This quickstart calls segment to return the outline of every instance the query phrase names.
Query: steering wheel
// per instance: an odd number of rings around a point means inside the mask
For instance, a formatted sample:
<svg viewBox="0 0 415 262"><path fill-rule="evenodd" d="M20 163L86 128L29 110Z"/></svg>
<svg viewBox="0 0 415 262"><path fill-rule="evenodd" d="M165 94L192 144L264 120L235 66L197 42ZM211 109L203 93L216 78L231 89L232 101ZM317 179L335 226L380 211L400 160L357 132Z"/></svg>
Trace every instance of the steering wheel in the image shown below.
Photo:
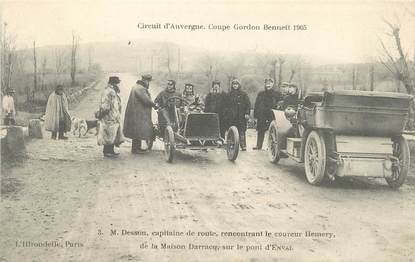
<svg viewBox="0 0 415 262"><path fill-rule="evenodd" d="M189 105L190 104L187 100L182 97L178 96L171 96L173 97L169 97L166 102L168 103L172 102L176 105L177 105L176 101L179 100L186 105Z"/></svg>

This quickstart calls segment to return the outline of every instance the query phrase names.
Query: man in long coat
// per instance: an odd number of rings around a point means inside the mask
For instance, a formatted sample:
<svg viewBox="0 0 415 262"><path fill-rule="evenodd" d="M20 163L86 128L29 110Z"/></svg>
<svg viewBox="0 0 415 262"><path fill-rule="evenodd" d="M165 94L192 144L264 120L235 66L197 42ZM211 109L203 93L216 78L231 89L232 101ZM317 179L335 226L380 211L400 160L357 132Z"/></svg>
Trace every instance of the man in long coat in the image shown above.
<svg viewBox="0 0 415 262"><path fill-rule="evenodd" d="M257 120L257 142L256 147L252 148L255 150L259 150L262 149L265 133L268 129L271 123L274 119L274 115L271 109L276 106L278 102L282 99L281 93L273 89L274 83L273 79L264 79L264 90L260 91L257 96L255 101L254 112L254 116Z"/></svg>
<svg viewBox="0 0 415 262"><path fill-rule="evenodd" d="M145 152L141 147L142 139L147 141L152 138L153 126L151 117L151 113L152 107L156 107L155 103L152 100L149 91L149 84L152 79L152 75L143 75L141 80L137 81L135 86L132 87L129 97L125 113L124 122L124 128L123 128L125 137L132 138L132 147L131 152L134 154Z"/></svg>
<svg viewBox="0 0 415 262"><path fill-rule="evenodd" d="M3 96L2 105L3 117L4 121L4 125L15 125L15 119L16 113L13 95L14 95L15 91L11 88L10 88L6 90L6 94Z"/></svg>
<svg viewBox="0 0 415 262"><path fill-rule="evenodd" d="M52 135L52 139L56 139L58 133L58 139L68 139L64 135L65 132L69 132L71 129L71 118L68 109L68 101L66 96L63 90L63 86L58 84L54 92L50 94L47 104L46 108L45 117L45 130L51 131Z"/></svg>
<svg viewBox="0 0 415 262"><path fill-rule="evenodd" d="M114 146L119 146L124 140L123 134L121 128L121 100L119 94L120 91L118 85L121 82L119 78L115 76L111 76L109 79L108 84L102 94L101 98L100 109L100 126L97 138L98 142L98 145L104 145L103 151L104 157L116 157L119 153L114 152Z"/></svg>
<svg viewBox="0 0 415 262"><path fill-rule="evenodd" d="M217 113L219 118L220 130L221 137L225 138L225 133L227 129L227 124L225 123L224 112L223 108L226 97L226 93L222 92L221 93L220 81L214 81L213 80L211 89L208 95L206 96L205 101L205 112L213 113Z"/></svg>
<svg viewBox="0 0 415 262"><path fill-rule="evenodd" d="M226 107L228 107L226 119L227 117L230 121L230 126L236 126L239 133L241 150L246 152L246 138L245 134L247 126L247 120L249 119L250 111L251 106L249 98L246 92L242 91L240 82L235 79L231 83L231 90L228 94L225 101Z"/></svg>
<svg viewBox="0 0 415 262"><path fill-rule="evenodd" d="M160 128L160 132L163 137L164 135L165 129L168 124L172 125L172 124L174 113L173 109L172 104L176 103L176 106L182 106L182 102L176 102L172 101L168 102L169 98L173 97L181 97L180 93L176 91L176 82L173 80L168 80L167 87L162 91L158 94L155 100L157 107L161 108L158 113L158 123Z"/></svg>

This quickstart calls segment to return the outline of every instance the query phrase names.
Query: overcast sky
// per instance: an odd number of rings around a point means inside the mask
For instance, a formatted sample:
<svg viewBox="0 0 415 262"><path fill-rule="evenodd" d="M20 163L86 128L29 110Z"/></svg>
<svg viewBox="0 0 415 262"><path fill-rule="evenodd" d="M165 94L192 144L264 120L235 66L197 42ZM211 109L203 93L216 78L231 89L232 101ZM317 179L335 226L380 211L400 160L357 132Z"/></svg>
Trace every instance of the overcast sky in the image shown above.
<svg viewBox="0 0 415 262"><path fill-rule="evenodd" d="M384 17L396 23L398 16L402 27L401 31L403 43L412 56L415 46L415 17L404 11L404 5L415 9L415 2L356 1L256 1L192 1L58 1L3 1L2 7L3 19L8 22L7 30L17 35L18 47L30 47L34 39L40 45L70 44L72 31L80 35L82 43L137 39L142 38L168 41L209 50L233 51L256 50L265 52L298 53L349 62L365 61L379 54L379 38L387 40L386 25L381 21ZM308 31L230 31L226 32L214 31L196 31L140 30L136 27L139 22L152 23L204 24L255 25L271 24L276 25L285 25L306 24Z"/></svg>

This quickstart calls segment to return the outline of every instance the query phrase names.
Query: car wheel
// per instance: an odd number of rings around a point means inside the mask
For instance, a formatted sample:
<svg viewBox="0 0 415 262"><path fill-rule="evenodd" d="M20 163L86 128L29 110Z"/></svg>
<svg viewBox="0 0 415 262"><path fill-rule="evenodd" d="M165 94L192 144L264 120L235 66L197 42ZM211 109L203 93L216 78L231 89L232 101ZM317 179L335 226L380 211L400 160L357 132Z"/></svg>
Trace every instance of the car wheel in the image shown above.
<svg viewBox="0 0 415 262"><path fill-rule="evenodd" d="M393 155L396 159L395 163L393 163L392 168L392 176L385 178L387 182L391 188L399 188L404 182L407 175L409 171L410 165L410 151L408 143L404 137L401 136L395 140L393 144Z"/></svg>
<svg viewBox="0 0 415 262"><path fill-rule="evenodd" d="M323 180L325 175L326 163L326 151L325 142L323 136L316 131L312 131L308 136L305 144L304 161L306 177L309 183L313 185L319 185Z"/></svg>
<svg viewBox="0 0 415 262"><path fill-rule="evenodd" d="M171 126L167 126L165 130L164 141L164 152L165 158L167 162L171 163L173 160L175 149L175 145L174 134L173 130Z"/></svg>
<svg viewBox="0 0 415 262"><path fill-rule="evenodd" d="M233 161L235 161L238 155L239 151L239 143L240 145L239 137L239 133L236 127L235 126L231 126L228 131L226 137L226 148L228 160Z"/></svg>
<svg viewBox="0 0 415 262"><path fill-rule="evenodd" d="M277 129L276 123L274 120L273 123L272 121L268 130L268 152L269 160L273 163L278 163L280 159L279 139Z"/></svg>

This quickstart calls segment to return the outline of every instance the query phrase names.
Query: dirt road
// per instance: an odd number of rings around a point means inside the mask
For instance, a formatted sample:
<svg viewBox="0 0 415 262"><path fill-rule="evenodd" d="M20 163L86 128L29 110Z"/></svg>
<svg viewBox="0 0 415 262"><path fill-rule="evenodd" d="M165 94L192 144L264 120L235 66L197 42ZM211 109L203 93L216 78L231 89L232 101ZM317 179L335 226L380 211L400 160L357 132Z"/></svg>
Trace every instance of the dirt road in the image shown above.
<svg viewBox="0 0 415 262"><path fill-rule="evenodd" d="M49 135L44 139L31 141L27 146L28 158L2 170L1 237L0 261L265 261L413 261L415 257L415 185L407 184L397 191L390 190L383 180L343 180L321 187L310 186L305 180L303 167L287 159L277 166L268 162L266 151L252 151L255 133L250 130L248 139L249 151L241 153L235 163L228 162L223 150L204 152L185 152L178 154L172 165L164 161L159 141L152 152L142 155L130 155L130 143L123 143L119 159L104 159L93 134L80 138L71 136L68 141L49 140ZM80 117L89 118L97 107L100 90L92 90L72 113ZM120 75L122 82L122 100L126 103L129 89L136 79L128 75ZM104 82L96 87L103 88Z"/></svg>

